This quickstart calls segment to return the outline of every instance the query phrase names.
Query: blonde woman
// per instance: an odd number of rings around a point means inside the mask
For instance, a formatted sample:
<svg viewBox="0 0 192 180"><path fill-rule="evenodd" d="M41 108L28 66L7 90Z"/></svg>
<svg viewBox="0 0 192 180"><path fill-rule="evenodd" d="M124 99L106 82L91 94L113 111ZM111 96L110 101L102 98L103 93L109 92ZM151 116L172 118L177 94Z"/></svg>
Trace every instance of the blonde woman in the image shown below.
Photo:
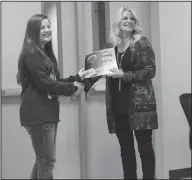
<svg viewBox="0 0 192 180"><path fill-rule="evenodd" d="M139 22L134 11L124 7L118 9L114 23L110 33L110 42L107 47L114 47L116 52L116 58L119 69L111 69L112 73L106 77L106 101L107 121L110 134L111 133L116 133L121 149L121 155L124 174L124 179L137 179L137 171L136 158L134 144L133 131L137 141L142 164L143 175L143 179L155 179L155 157L152 142L152 130L157 129L158 125L156 107L156 101L153 87L151 79L155 77L156 70L155 59L155 55L150 42L146 37L142 36L142 32L139 26ZM86 91L100 78L91 79L85 80L85 87Z"/></svg>

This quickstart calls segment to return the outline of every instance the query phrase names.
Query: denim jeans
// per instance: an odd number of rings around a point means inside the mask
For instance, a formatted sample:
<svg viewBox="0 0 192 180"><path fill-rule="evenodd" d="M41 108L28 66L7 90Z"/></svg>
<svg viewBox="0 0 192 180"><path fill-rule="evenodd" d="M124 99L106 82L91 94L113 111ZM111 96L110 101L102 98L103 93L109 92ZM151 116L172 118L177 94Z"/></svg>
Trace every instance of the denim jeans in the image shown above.
<svg viewBox="0 0 192 180"><path fill-rule="evenodd" d="M53 179L53 173L54 165L56 161L56 139L57 127L57 123L53 123L55 124L47 124L37 125L25 126L25 128L29 134L31 138L33 148L35 152L36 158L31 174L30 179Z"/></svg>
<svg viewBox="0 0 192 180"><path fill-rule="evenodd" d="M116 115L115 119L116 129L116 134L119 141L120 146L121 150L121 155L124 174L124 179L137 179L137 170L136 157L134 145L134 141L133 132L130 128L129 124L128 117L127 115ZM138 146L138 150L141 158L143 175L143 179L154 179L155 177L155 156L152 143L152 130L136 130L134 132L137 142Z"/></svg>

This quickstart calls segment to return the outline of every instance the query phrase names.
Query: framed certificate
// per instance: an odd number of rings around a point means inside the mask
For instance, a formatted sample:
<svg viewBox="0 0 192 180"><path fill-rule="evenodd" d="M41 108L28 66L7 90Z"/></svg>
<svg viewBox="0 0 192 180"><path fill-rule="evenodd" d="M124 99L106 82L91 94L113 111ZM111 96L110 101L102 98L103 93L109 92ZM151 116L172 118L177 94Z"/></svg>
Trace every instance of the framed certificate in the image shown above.
<svg viewBox="0 0 192 180"><path fill-rule="evenodd" d="M85 62L85 69L87 73L86 72L85 78L89 78L109 74L112 72L108 69L116 68L117 70L118 68L116 60L115 52L114 48L107 48L109 49L105 49L98 51L94 52L90 54L86 55Z"/></svg>

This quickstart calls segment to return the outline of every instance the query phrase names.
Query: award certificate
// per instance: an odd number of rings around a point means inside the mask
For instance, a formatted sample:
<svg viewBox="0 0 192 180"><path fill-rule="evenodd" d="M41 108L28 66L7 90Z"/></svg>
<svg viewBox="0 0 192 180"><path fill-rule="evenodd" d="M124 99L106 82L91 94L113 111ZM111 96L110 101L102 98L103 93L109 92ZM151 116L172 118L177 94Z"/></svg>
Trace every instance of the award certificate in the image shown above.
<svg viewBox="0 0 192 180"><path fill-rule="evenodd" d="M90 54L86 55L85 62L85 69L87 73L86 72L85 78L89 78L93 77L100 76L112 73L109 69L114 69L114 68L118 69L117 63L116 60L115 52L114 48L107 48L109 49L105 49L98 51L96 51Z"/></svg>

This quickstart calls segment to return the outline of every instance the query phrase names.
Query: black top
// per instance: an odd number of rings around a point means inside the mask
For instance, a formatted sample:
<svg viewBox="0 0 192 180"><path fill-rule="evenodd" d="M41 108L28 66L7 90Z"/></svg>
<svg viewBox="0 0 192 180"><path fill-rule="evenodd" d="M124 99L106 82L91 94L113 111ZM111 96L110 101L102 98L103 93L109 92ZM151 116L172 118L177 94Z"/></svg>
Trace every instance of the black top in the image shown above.
<svg viewBox="0 0 192 180"><path fill-rule="evenodd" d="M119 79L112 79L112 84L111 82L112 88L112 94L114 106L114 112L119 114L126 114L128 113L129 103L130 87L130 83L127 83L122 80L121 81L121 88L119 92ZM122 58L121 67L118 68L120 68L125 72L131 70L131 56L130 47L129 49L128 47L123 56L123 52L118 54L117 62L119 59L118 66L119 66L121 60L121 56ZM117 57L117 52L116 55Z"/></svg>
<svg viewBox="0 0 192 180"><path fill-rule="evenodd" d="M70 78L62 79L55 73L54 68L52 61L44 57L39 50L35 47L26 47L24 50L23 55L24 73L27 80L22 87L21 101L20 110L20 121L22 126L27 125L47 123L54 123L59 121L59 106L58 95L71 96L78 88L72 83L75 81L81 81L79 75L73 76L68 77Z"/></svg>

